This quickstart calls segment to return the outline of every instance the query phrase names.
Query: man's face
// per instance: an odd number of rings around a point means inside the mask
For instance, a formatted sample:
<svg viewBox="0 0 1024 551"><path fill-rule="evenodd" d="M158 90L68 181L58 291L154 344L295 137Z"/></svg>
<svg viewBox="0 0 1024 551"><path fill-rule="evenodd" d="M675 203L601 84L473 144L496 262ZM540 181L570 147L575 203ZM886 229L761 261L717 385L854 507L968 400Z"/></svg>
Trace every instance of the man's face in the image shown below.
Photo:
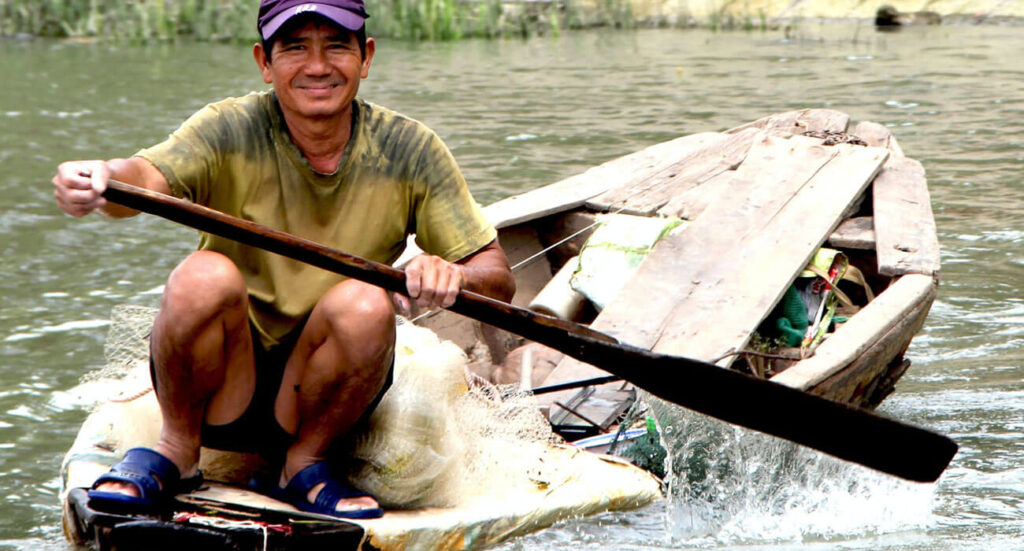
<svg viewBox="0 0 1024 551"><path fill-rule="evenodd" d="M263 53L262 45L257 44L254 53L265 82L273 85L283 110L292 114L311 119L333 117L348 109L358 90L360 80L367 77L374 48L372 39L368 39L365 59L361 52L355 34L321 19L310 19L305 22L283 29L273 43L269 63Z"/></svg>

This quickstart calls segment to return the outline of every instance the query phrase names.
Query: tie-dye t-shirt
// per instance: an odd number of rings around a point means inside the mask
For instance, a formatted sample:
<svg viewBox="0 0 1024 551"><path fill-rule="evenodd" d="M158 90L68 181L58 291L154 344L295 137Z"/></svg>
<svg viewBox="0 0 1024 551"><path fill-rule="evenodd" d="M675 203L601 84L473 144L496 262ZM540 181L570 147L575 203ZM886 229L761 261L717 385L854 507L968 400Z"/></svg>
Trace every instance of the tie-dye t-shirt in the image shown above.
<svg viewBox="0 0 1024 551"><path fill-rule="evenodd" d="M232 215L297 235L364 258L390 264L403 252L407 236L415 233L417 244L425 251L453 262L481 249L497 236L473 199L452 155L439 137L421 123L357 98L353 104L353 133L337 171L331 175L316 172L292 142L274 93L268 91L225 100L205 107L190 118L164 142L137 154L154 164L170 182L172 194ZM272 345L296 327L328 289L342 280L342 276L220 237L202 233L199 248L220 252L231 258L244 274L250 295L250 317L266 345Z"/></svg>

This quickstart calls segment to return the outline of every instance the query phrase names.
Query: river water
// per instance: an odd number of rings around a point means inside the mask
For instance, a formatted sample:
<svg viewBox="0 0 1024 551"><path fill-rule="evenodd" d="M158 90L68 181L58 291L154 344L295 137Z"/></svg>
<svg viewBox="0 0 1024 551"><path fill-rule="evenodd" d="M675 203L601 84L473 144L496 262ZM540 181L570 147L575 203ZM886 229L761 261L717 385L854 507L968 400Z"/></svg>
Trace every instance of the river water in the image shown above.
<svg viewBox="0 0 1024 551"><path fill-rule="evenodd" d="M867 26L801 24L786 30L750 33L662 30L569 33L558 37L442 44L410 44L381 41L363 96L427 122L448 142L482 204L565 177L603 161L682 134L725 129L772 113L804 107L829 107L890 126L906 152L927 167L942 248L943 274L939 297L923 330L908 352L914 364L882 409L888 415L949 434L961 444L960 455L936 485L907 484L800 452L788 478L762 483L750 474L775 462L777 442L746 444L747 461L717 482L717 496L732 496L725 503L690 495L637 512L575 521L505 544L502 549L989 549L1024 549L1024 241L1024 186L1019 182L1024 164L1024 28L938 26L880 35ZM95 215L79 220L62 215L54 205L49 180L60 159L125 156L158 140L204 103L263 87L246 46L185 44L139 47L30 41L0 44L0 376L0 549L68 549L59 528L58 465L85 415L81 399L69 392L83 376L103 365L103 342L114 304L154 304L167 273L196 243L195 233L149 217L110 222Z"/></svg>

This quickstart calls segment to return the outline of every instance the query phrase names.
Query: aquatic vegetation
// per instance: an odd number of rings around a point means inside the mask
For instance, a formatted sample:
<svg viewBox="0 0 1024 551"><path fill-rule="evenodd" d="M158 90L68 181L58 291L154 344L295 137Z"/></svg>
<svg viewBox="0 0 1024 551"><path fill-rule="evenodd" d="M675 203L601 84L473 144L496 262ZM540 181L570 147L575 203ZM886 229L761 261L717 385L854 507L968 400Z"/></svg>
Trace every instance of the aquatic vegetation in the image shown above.
<svg viewBox="0 0 1024 551"><path fill-rule="evenodd" d="M182 36L206 40L254 40L256 33L254 24L258 4L248 0L140 0L133 2L118 0L11 0L0 5L0 35L27 34L48 37L97 37L133 42L142 42L172 40Z"/></svg>

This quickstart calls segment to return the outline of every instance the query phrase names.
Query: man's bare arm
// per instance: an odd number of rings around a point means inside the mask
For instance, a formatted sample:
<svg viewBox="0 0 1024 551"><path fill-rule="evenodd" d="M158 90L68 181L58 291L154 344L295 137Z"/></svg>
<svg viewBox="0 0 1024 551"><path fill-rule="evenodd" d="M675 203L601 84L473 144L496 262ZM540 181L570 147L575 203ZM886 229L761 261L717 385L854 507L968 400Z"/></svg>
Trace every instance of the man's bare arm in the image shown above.
<svg viewBox="0 0 1024 551"><path fill-rule="evenodd" d="M55 197L60 208L72 216L80 217L97 210L110 217L119 218L133 216L139 212L119 205L108 203L102 196L110 179L115 179L139 187L170 195L170 186L163 174L145 159L135 157L127 159L71 161L60 164L52 182L55 189Z"/></svg>
<svg viewBox="0 0 1024 551"><path fill-rule="evenodd" d="M507 302L511 300L516 291L516 284L506 255L496 239L475 253L457 262L462 270L464 278L463 289Z"/></svg>

